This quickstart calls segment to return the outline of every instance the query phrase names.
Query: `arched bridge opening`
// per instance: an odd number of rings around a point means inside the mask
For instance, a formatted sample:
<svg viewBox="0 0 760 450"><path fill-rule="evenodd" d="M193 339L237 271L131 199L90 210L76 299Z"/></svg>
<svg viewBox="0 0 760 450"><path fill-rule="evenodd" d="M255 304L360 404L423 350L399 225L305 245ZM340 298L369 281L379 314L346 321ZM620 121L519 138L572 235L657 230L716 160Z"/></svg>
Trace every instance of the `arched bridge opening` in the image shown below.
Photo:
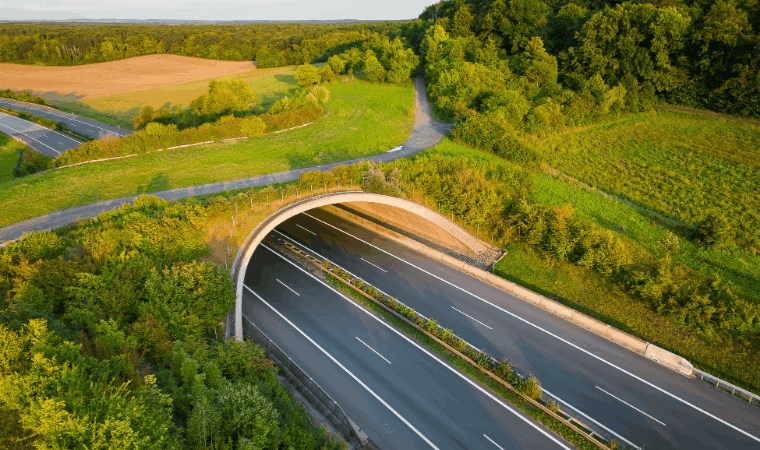
<svg viewBox="0 0 760 450"><path fill-rule="evenodd" d="M393 216L397 222L416 220L416 229L436 230L434 234L445 237L446 245L457 250L465 250L471 255L481 255L488 259L499 253L498 250L474 236L450 219L427 207L406 199L361 191L348 191L323 194L303 199L282 208L269 216L257 225L247 237L237 254L232 267L232 276L236 289L236 300L232 316L232 326L235 338L239 340L243 340L242 304L245 275L255 250L269 234L273 232L279 225L296 216L314 209L332 206L350 207L354 214L375 213L387 218Z"/></svg>

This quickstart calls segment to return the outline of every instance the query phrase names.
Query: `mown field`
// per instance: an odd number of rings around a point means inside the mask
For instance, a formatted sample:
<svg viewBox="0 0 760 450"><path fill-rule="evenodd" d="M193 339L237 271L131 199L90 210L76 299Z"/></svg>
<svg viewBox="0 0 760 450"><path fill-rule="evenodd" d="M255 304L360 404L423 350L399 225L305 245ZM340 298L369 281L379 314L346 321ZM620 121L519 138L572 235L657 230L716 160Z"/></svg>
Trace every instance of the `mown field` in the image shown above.
<svg viewBox="0 0 760 450"><path fill-rule="evenodd" d="M200 80L206 80L253 70L255 66L249 61L223 61L165 54L157 54L130 58L114 61L76 66L33 66L18 64L0 63L0 83L4 88L16 90L28 90L37 94L71 96L78 98L92 98L152 88L160 88Z"/></svg>
<svg viewBox="0 0 760 450"><path fill-rule="evenodd" d="M6 225L62 209L111 198L248 177L379 153L400 145L409 136L414 118L413 89L408 87L352 81L347 83L340 82L328 85L331 95L326 114L308 127L240 142L199 147L156 153L128 159L84 165L46 172L16 180L0 183L0 226Z"/></svg>
<svg viewBox="0 0 760 450"><path fill-rule="evenodd" d="M537 147L550 166L561 173L660 213L667 218L675 219L688 228L700 222L710 210L722 211L735 228L738 244L760 254L760 124L691 113L659 111L648 114L635 115L583 129L555 135L538 143Z"/></svg>

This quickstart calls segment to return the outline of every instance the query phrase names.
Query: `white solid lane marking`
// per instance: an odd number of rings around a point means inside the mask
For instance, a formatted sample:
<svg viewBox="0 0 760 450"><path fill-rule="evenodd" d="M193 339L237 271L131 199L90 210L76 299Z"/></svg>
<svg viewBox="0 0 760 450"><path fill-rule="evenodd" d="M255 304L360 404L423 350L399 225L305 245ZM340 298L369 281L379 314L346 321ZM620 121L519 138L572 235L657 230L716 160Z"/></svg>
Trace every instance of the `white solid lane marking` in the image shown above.
<svg viewBox="0 0 760 450"><path fill-rule="evenodd" d="M391 361L386 358L376 350L370 346L357 336L356 339L370 350L389 364L392 364Z"/></svg>
<svg viewBox="0 0 760 450"><path fill-rule="evenodd" d="M304 227L299 224L296 224L297 227L300 228L305 231L315 236L316 236L316 233L313 232Z"/></svg>
<svg viewBox="0 0 760 450"><path fill-rule="evenodd" d="M381 271L387 273L387 270L384 269L373 263L362 257L360 257L360 259L376 268Z"/></svg>
<svg viewBox="0 0 760 450"><path fill-rule="evenodd" d="M300 296L300 294L280 280L278 279L276 279L276 281L289 290L297 296L301 297Z"/></svg>
<svg viewBox="0 0 760 450"><path fill-rule="evenodd" d="M244 287L277 315L287 323L306 339L362 387L368 392L401 421L432 448L439 450L437 446L431 441L383 399L368 386L359 378L309 336L296 325L245 284ZM246 316L246 320L251 321Z"/></svg>
<svg viewBox="0 0 760 450"><path fill-rule="evenodd" d="M27 111L39 113L43 113L77 122L87 126L93 127L111 134L115 134L122 137L127 134L126 132L120 131L118 132L106 129L99 126L91 123L85 122L74 117L67 115L55 113L47 109L43 111L39 109L35 109L30 107L26 107Z"/></svg>
<svg viewBox="0 0 760 450"><path fill-rule="evenodd" d="M453 306L451 306L451 308L470 319L487 328L490 330L494 329L479 320L460 310Z"/></svg>
<svg viewBox="0 0 760 450"><path fill-rule="evenodd" d="M640 413L666 427L666 424L663 422L650 415L633 405L625 401L618 397L603 389L598 386L594 386L599 390L613 398L635 410Z"/></svg>
<svg viewBox="0 0 760 450"><path fill-rule="evenodd" d="M392 332L434 360L471 386L489 398L558 445L560 447L567 450L572 449L546 431L541 427L528 419L506 404L494 395L452 367L423 347L396 329L356 303L335 288L329 285L266 245L259 244L280 258L333 292L345 301L373 319Z"/></svg>
<svg viewBox="0 0 760 450"><path fill-rule="evenodd" d="M550 396L559 402L566 407L603 429L610 433L633 448L640 450L641 447L633 443L622 436L586 414L581 411L567 402L557 396L546 389L542 387L542 391Z"/></svg>
<svg viewBox="0 0 760 450"><path fill-rule="evenodd" d="M8 125L0 123L0 127L4 127L11 130L12 132L17 134L23 137L31 140L49 149L59 155L61 152L37 139L34 138Z"/></svg>
<svg viewBox="0 0 760 450"><path fill-rule="evenodd" d="M488 440L488 441L501 450L505 450L505 449L488 436L485 434L482 435Z"/></svg>
<svg viewBox="0 0 760 450"><path fill-rule="evenodd" d="M307 213L302 213L326 225L397 259L420 271L429 275L497 309L550 336L621 372L666 395L720 423L760 443L760 438L751 434L744 430L676 395L633 373L549 331L509 311L434 274L416 265L378 247Z"/></svg>

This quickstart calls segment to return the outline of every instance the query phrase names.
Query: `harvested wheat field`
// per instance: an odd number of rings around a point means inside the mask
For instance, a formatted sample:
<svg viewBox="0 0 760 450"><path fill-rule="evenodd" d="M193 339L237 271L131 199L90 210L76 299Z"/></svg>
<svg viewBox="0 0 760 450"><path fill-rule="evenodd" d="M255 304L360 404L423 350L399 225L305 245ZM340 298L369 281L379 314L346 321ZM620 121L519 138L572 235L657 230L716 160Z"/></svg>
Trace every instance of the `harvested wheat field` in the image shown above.
<svg viewBox="0 0 760 450"><path fill-rule="evenodd" d="M215 78L247 72L255 68L251 61L238 62L211 60L173 55L163 54L144 56L109 62L77 66L55 67L0 63L0 88L7 88L17 90L29 90L38 94L67 96L81 98L90 98L99 97Z"/></svg>

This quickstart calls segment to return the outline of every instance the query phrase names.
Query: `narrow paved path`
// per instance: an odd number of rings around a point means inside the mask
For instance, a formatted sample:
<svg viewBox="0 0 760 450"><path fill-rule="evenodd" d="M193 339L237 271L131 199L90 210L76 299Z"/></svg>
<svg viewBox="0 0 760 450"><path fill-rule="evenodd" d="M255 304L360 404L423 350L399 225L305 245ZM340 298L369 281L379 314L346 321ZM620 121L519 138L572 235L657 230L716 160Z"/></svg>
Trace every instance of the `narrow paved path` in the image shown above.
<svg viewBox="0 0 760 450"><path fill-rule="evenodd" d="M418 153L439 143L450 129L450 125L441 124L433 119L431 109L425 93L424 81L421 75L415 80L415 92L416 114L413 132L403 146L378 155L286 171L249 178L156 192L149 194L168 200L174 200L229 191L298 180L303 173L311 171L329 171L340 165L348 165L363 161L388 162ZM55 229L75 222L81 219L94 217L103 212L117 208L126 203L130 203L138 196L130 196L90 204L59 211L0 228L0 243L17 239L24 233L46 229Z"/></svg>
<svg viewBox="0 0 760 450"><path fill-rule="evenodd" d="M22 142L32 149L43 154L53 158L70 149L79 146L81 142L66 135L52 130L24 119L0 112L0 132L8 135L17 140Z"/></svg>
<svg viewBox="0 0 760 450"><path fill-rule="evenodd" d="M31 103L18 101L4 98L0 98L0 107L6 108L28 113L63 123L71 130L82 135L94 138L99 138L109 134L123 137L133 133L118 127L109 125L95 120L64 112L47 106Z"/></svg>

